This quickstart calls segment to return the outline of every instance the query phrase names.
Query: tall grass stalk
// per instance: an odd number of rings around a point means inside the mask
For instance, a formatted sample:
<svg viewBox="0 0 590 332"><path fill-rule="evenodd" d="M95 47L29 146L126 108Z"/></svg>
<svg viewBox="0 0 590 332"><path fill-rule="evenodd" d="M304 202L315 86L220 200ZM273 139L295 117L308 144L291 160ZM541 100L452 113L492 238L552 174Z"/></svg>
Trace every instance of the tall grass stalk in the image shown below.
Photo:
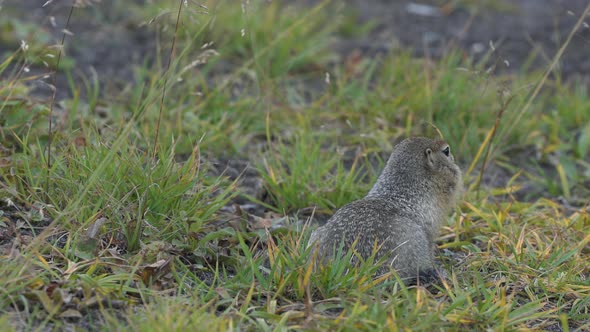
<svg viewBox="0 0 590 332"><path fill-rule="evenodd" d="M183 4L185 0L179 0L179 5L175 24L175 28L174 32L167 65L164 75L164 81L159 108L158 117L156 125L156 130L154 140L154 144L152 156L153 160L155 161L156 156L162 115L164 106L164 102L165 98L171 64L174 56L176 44L178 30Z"/></svg>

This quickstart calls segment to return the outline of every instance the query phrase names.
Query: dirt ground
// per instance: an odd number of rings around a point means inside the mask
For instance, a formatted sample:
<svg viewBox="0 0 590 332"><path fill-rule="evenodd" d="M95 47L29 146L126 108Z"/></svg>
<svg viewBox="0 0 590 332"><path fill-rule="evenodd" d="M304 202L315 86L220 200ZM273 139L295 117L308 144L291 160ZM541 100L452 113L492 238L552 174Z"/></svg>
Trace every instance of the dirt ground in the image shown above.
<svg viewBox="0 0 590 332"><path fill-rule="evenodd" d="M346 0L345 10L356 13L359 24L374 22L368 37L339 36L333 46L339 53L346 55L357 50L369 55L389 52L396 48L411 48L419 56L439 57L452 47L458 47L466 54L478 59L485 55L493 44L495 49L492 61L502 63L498 70L514 71L546 68L551 59L563 43L588 4L588 0L536 0L480 1L478 6L474 6L475 1L424 0L420 1L396 0ZM103 0L84 10L77 10L72 17L69 30L74 33L66 50L69 56L75 59L77 69L86 76L91 75L91 67L97 73L105 91L131 79L134 66L143 63L150 54L155 54L154 34L124 13L124 8L116 0ZM58 41L67 18L69 1L57 0L42 8L43 1L4 0L2 12L26 21L41 22ZM579 77L588 83L590 72L590 58L588 52L590 37L590 28L585 24L575 35L560 62L559 68L564 77ZM58 83L58 91L67 91L63 77ZM319 0L304 0L305 5L313 6ZM0 51L9 51L9 46L0 44ZM56 27L51 26L51 17L55 17Z"/></svg>
<svg viewBox="0 0 590 332"><path fill-rule="evenodd" d="M586 0L535 0L481 1L484 5L477 9L469 6L477 1L425 1L347 0L351 7L358 11L360 21L377 20L379 23L371 33L371 39L341 41L340 49L360 48L369 52L386 52L396 45L397 40L400 47L411 47L418 55L439 57L451 46L458 46L467 54L477 59L490 50L490 41L495 46L497 56L508 61L510 70L521 70L529 58L534 53L533 69L545 68L563 43L590 2ZM587 54L590 40L590 30L586 24L577 31L560 62L561 73L567 77L578 75L587 80L590 73L590 59ZM450 3L465 4L453 7Z"/></svg>

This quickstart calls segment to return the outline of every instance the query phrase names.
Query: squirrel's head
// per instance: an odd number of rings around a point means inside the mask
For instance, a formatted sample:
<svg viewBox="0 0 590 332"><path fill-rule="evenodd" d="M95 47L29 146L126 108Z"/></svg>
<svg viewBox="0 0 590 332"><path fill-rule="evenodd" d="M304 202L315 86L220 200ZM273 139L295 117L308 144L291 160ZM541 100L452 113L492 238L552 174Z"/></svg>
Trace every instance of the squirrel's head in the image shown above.
<svg viewBox="0 0 590 332"><path fill-rule="evenodd" d="M395 147L391 157L394 169L402 172L408 175L413 175L420 178L433 185L438 194L442 194L444 198L449 199L449 203L453 204L458 195L462 192L462 177L460 168L456 165L450 147L445 141L432 139L423 137L412 137L404 140Z"/></svg>

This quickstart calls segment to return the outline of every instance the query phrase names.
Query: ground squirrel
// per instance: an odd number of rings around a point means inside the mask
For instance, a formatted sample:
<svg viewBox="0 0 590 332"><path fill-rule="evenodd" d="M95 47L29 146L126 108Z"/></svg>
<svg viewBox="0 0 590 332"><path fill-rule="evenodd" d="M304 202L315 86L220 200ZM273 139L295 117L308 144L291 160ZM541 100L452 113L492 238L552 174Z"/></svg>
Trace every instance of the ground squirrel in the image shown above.
<svg viewBox="0 0 590 332"><path fill-rule="evenodd" d="M349 250L355 242L354 249L362 259L368 258L376 251L376 259L385 259L385 263L378 271L379 275L389 271L391 266L401 278L411 281L416 281L416 277L424 281L430 281L437 276L434 258L434 241L441 225L453 207L458 196L462 189L462 177L460 169L455 163L448 144L443 141L420 137L406 139L394 147L392 154L374 186L364 198L350 203L340 208L324 226L320 227L311 234L309 245L316 245L320 258L325 264L341 245L344 253Z"/></svg>

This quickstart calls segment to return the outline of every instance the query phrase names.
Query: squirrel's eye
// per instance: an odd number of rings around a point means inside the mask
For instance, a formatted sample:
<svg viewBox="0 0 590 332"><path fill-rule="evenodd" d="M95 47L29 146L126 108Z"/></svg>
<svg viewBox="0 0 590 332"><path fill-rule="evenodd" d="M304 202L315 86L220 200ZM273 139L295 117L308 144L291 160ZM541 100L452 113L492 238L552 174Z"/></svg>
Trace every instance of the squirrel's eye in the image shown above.
<svg viewBox="0 0 590 332"><path fill-rule="evenodd" d="M446 146L442 151L445 156L449 157L450 153L450 147L448 146Z"/></svg>

